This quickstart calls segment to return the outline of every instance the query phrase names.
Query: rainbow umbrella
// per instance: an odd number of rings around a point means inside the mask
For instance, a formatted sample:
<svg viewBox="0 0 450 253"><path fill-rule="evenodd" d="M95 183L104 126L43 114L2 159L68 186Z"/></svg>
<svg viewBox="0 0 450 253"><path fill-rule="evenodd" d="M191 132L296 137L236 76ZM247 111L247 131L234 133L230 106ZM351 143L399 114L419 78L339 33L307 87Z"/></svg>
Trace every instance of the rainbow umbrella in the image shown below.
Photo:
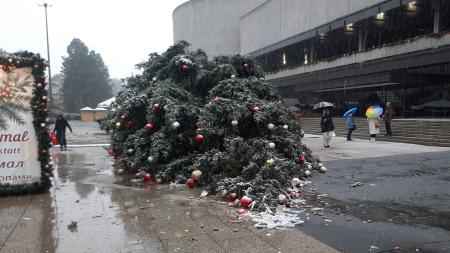
<svg viewBox="0 0 450 253"><path fill-rule="evenodd" d="M376 118L382 115L383 111L383 108L379 106L370 106L367 110L365 115L369 118Z"/></svg>

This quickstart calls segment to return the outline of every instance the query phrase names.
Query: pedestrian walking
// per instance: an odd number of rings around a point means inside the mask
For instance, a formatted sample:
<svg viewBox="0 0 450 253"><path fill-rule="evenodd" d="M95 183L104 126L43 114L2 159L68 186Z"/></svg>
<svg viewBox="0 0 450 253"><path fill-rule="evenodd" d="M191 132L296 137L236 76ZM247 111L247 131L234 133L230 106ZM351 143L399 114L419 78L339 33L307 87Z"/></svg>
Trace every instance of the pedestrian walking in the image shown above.
<svg viewBox="0 0 450 253"><path fill-rule="evenodd" d="M347 140L347 141L351 141L352 140L351 136L353 131L356 130L356 125L354 121L354 118L353 113L350 113L345 117L344 118L346 122L348 127Z"/></svg>
<svg viewBox="0 0 450 253"><path fill-rule="evenodd" d="M375 142L376 140L376 135L379 134L380 130L379 128L380 126L380 118L378 117L374 118L368 118L369 129L370 135L370 141Z"/></svg>
<svg viewBox="0 0 450 253"><path fill-rule="evenodd" d="M324 109L323 111L323 115L321 119L321 127L323 138L323 144L325 148L329 148L331 139L335 134L334 133L335 126L329 109Z"/></svg>
<svg viewBox="0 0 450 253"><path fill-rule="evenodd" d="M60 145L60 150L67 150L66 135L66 128L69 128L70 131L73 132L71 127L68 122L63 116L64 115L58 115L53 132L56 132L56 135Z"/></svg>
<svg viewBox="0 0 450 253"><path fill-rule="evenodd" d="M386 136L392 136L391 123L392 120L394 115L394 112L390 102L389 101L386 105L386 109L383 117L385 124L386 132Z"/></svg>

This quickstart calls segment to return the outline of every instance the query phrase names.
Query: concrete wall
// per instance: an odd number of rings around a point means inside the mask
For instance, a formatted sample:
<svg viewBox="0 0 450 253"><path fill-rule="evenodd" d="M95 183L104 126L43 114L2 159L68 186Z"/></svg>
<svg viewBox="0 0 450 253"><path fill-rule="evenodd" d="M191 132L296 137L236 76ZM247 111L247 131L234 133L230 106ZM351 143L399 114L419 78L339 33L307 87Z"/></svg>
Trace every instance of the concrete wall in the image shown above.
<svg viewBox="0 0 450 253"><path fill-rule="evenodd" d="M336 19L358 11L385 1L386 0L267 0L267 1L248 13L241 17L240 34L241 53L247 54L311 29L332 21Z"/></svg>
<svg viewBox="0 0 450 253"><path fill-rule="evenodd" d="M186 40L192 45L192 49L202 48L210 56L226 55L240 53L240 17L266 0L191 0L177 7L173 13L173 24L174 42L181 40Z"/></svg>

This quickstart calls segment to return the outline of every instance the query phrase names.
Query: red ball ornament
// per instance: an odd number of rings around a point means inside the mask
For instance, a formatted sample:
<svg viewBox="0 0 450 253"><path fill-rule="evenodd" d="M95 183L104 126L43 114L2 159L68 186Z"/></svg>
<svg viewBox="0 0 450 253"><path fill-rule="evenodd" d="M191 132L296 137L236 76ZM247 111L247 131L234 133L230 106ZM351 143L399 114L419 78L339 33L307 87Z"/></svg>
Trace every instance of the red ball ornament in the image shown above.
<svg viewBox="0 0 450 253"><path fill-rule="evenodd" d="M231 193L233 194L230 194L228 198L229 198L230 201L235 201L237 198L237 194L235 193Z"/></svg>
<svg viewBox="0 0 450 253"><path fill-rule="evenodd" d="M245 196L241 198L241 206L245 208L250 207L248 206L252 203L252 199L249 197Z"/></svg>
<svg viewBox="0 0 450 253"><path fill-rule="evenodd" d="M299 162L302 166L305 162L305 156L301 155L299 158Z"/></svg>
<svg viewBox="0 0 450 253"><path fill-rule="evenodd" d="M194 188L197 182L193 179L191 178L189 179L188 179L186 183L189 188Z"/></svg>
<svg viewBox="0 0 450 253"><path fill-rule="evenodd" d="M158 111L159 110L161 109L161 105L157 103L156 102L153 106L153 109Z"/></svg>
<svg viewBox="0 0 450 253"><path fill-rule="evenodd" d="M152 175L151 175L147 173L147 174L144 175L144 180L147 181L151 181L153 179Z"/></svg>
<svg viewBox="0 0 450 253"><path fill-rule="evenodd" d="M2 69L4 72L9 73L10 72L10 68L6 65L2 65Z"/></svg>
<svg viewBox="0 0 450 253"><path fill-rule="evenodd" d="M189 66L185 64L183 64L182 67L183 73L187 75L189 71Z"/></svg>
<svg viewBox="0 0 450 253"><path fill-rule="evenodd" d="M198 144L199 143L203 142L204 138L204 136L199 134L197 136L196 134L195 140Z"/></svg>
<svg viewBox="0 0 450 253"><path fill-rule="evenodd" d="M244 71L248 71L249 70L249 66L246 62L244 65L243 63L243 67Z"/></svg>
<svg viewBox="0 0 450 253"><path fill-rule="evenodd" d="M114 151L111 147L109 150L108 148L108 153L110 156L114 156Z"/></svg>
<svg viewBox="0 0 450 253"><path fill-rule="evenodd" d="M121 121L124 122L129 118L125 115L122 115L120 118Z"/></svg>
<svg viewBox="0 0 450 253"><path fill-rule="evenodd" d="M149 132L153 131L155 127L154 126L153 124L149 123L147 125L146 123L145 129Z"/></svg>
<svg viewBox="0 0 450 253"><path fill-rule="evenodd" d="M298 192L292 191L291 193L291 197L292 199L296 199L298 194L296 193Z"/></svg>
<svg viewBox="0 0 450 253"><path fill-rule="evenodd" d="M260 110L261 109L257 106L256 106L251 109L253 113L254 112L259 112Z"/></svg>
<svg viewBox="0 0 450 253"><path fill-rule="evenodd" d="M130 121L126 124L125 128L127 129L131 129L133 127L133 123L134 122Z"/></svg>

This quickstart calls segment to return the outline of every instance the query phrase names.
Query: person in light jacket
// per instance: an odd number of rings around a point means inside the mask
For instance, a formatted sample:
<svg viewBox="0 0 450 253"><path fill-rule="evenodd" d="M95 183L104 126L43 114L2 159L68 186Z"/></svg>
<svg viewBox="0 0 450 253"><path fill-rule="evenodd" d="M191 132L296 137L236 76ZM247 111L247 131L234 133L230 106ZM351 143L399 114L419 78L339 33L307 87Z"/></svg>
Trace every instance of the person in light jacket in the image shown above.
<svg viewBox="0 0 450 253"><path fill-rule="evenodd" d="M335 132L333 132L335 128L333 120L331 116L330 111L329 109L324 109L322 118L321 119L321 127L323 138L323 144L325 148L329 148L330 146L329 144L334 133Z"/></svg>
<svg viewBox="0 0 450 253"><path fill-rule="evenodd" d="M368 118L369 129L370 135L370 141L375 142L376 140L376 135L379 134L380 130L379 128L380 124L380 118L378 117L376 118Z"/></svg>

